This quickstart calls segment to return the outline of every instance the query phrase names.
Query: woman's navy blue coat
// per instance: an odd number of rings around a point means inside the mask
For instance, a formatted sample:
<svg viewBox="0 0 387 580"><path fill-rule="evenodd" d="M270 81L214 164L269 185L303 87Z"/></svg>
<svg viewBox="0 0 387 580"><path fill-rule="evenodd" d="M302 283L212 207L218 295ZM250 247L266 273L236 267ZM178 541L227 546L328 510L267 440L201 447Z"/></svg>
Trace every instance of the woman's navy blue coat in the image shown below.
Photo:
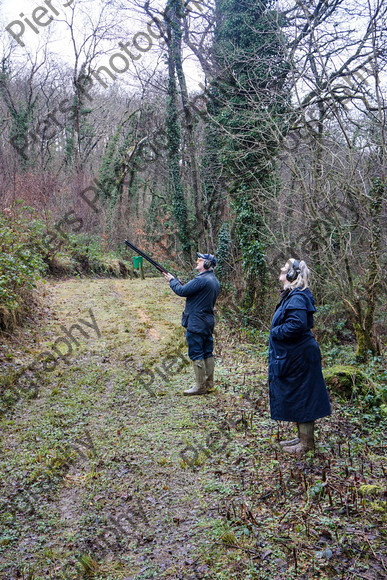
<svg viewBox="0 0 387 580"><path fill-rule="evenodd" d="M276 309L271 326L269 344L269 382L271 418L282 421L292 421L300 423L310 422L331 414L331 407L325 383L322 375L320 350L311 331L313 324L313 314L316 310L313 297L309 289L300 290L296 288L282 298Z"/></svg>

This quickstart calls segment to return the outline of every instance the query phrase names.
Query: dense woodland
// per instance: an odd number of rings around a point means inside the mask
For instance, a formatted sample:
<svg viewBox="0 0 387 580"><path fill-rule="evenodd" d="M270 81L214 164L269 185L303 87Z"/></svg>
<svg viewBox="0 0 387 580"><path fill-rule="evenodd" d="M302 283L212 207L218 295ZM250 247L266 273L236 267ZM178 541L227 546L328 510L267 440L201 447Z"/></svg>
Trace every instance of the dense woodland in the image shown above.
<svg viewBox="0 0 387 580"><path fill-rule="evenodd" d="M36 0L8 15L2 5L0 93L0 579L117 580L163 578L173 580L268 580L351 579L384 580L387 570L384 533L386 520L385 467L386 370L384 362L386 330L387 2L379 0L61 0ZM285 454L277 442L294 437L292 424L270 420L267 379L268 328L279 293L279 271L289 257L304 259L312 271L311 287L317 303L314 332L322 352L323 371L332 404L332 415L317 422L316 448L298 458ZM185 281L192 277L196 251L216 253L221 291L216 307L215 388L207 397L182 397L192 378L180 321L182 301L148 263L141 280L123 240L129 239Z"/></svg>
<svg viewBox="0 0 387 580"><path fill-rule="evenodd" d="M380 0L345 2L341 0L284 2L237 0L195 1L167 0L164 5L141 0L100 2L77 1L61 9L60 30L55 21L24 42L19 25L4 21L0 83L1 129L0 170L1 230L1 325L7 329L24 298L19 293L33 283L34 273L69 273L77 258L90 267L87 252L114 250L126 256L121 242L127 237L180 272L189 272L197 249L215 252L228 310L243 323L267 328L278 269L288 256L302 256L312 268L314 293L322 309L321 325L327 338L354 342L359 360L380 354L384 320L382 305L385 251L386 131L386 5ZM61 51L55 42L59 30Z"/></svg>

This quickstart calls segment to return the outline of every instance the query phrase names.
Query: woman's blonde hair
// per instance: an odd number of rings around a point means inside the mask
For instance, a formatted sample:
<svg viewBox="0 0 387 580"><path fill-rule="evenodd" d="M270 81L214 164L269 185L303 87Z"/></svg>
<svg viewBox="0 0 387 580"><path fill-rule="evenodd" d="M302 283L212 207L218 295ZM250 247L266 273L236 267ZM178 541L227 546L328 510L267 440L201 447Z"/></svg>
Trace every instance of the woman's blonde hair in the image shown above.
<svg viewBox="0 0 387 580"><path fill-rule="evenodd" d="M299 288L302 290L309 286L310 272L304 260L300 260L298 265L299 273L297 277L293 282L289 282L289 287L293 289L295 288ZM288 265L288 272L292 268L295 262L298 262L294 258L290 258L285 265Z"/></svg>

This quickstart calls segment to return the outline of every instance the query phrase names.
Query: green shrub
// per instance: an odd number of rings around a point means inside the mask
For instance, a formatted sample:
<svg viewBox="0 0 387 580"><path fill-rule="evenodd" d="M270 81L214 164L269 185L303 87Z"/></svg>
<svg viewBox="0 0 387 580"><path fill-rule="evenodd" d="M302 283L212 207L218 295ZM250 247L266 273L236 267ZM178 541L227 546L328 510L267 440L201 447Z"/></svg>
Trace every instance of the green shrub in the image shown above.
<svg viewBox="0 0 387 580"><path fill-rule="evenodd" d="M350 398L355 391L365 394L370 390L370 385L364 373L359 369L353 366L347 365L335 365L335 366L324 369L323 373L324 379L328 387L336 394L345 398Z"/></svg>
<svg viewBox="0 0 387 580"><path fill-rule="evenodd" d="M24 305L26 298L34 287L37 280L46 273L47 269L43 254L43 247L45 226L36 216L31 208L20 206L13 209L6 209L0 212L0 246L1 250L0 259L0 328L7 328L17 309Z"/></svg>
<svg viewBox="0 0 387 580"><path fill-rule="evenodd" d="M124 269L130 269L130 264L120 258L112 251L108 251L104 248L100 238L86 234L69 235L68 247L67 250L71 258L76 273L81 273L87 275L91 275L96 274L102 276L122 277Z"/></svg>
<svg viewBox="0 0 387 580"><path fill-rule="evenodd" d="M68 234L65 238L59 237L51 227L42 221L35 210L18 202L12 207L0 211L0 330L11 330L17 321L17 317L30 300L31 293L38 279L47 274L56 276L67 275L94 275L119 277L128 275L130 265L112 252L107 252L99 238L85 234Z"/></svg>
<svg viewBox="0 0 387 580"><path fill-rule="evenodd" d="M350 365L336 365L323 370L324 379L330 392L345 399L355 399L357 406L359 406L364 410L374 410L378 417L385 415L385 404L387 400L387 390L385 384L385 375L377 365L380 361L376 360L373 365L364 366L361 368Z"/></svg>

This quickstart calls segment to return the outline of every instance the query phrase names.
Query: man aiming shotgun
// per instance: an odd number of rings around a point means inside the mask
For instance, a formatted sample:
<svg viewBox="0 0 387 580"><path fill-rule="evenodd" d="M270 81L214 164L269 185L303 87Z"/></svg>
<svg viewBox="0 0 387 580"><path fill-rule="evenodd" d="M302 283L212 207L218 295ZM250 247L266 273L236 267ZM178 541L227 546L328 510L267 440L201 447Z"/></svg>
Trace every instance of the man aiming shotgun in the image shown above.
<svg viewBox="0 0 387 580"><path fill-rule="evenodd" d="M163 273L172 290L179 296L186 297L186 304L182 316L182 325L186 330L186 338L188 346L188 353L193 365L196 382L195 386L185 391L184 395L204 395L213 387L214 375L213 341L214 319L214 306L220 290L220 285L214 273L214 268L216 264L216 259L214 255L197 253L196 269L198 273L194 279L184 285L170 273Z"/></svg>
<svg viewBox="0 0 387 580"><path fill-rule="evenodd" d="M197 253L196 269L198 273L194 279L184 285L171 273L131 243L125 240L126 245L142 256L161 272L169 283L172 290L179 296L186 298L186 304L182 316L182 325L186 330L186 336L189 357L192 361L196 382L195 386L185 391L183 395L204 395L213 387L214 375L213 341L214 319L214 306L220 290L220 285L214 273L214 268L216 264L216 259L214 255Z"/></svg>

